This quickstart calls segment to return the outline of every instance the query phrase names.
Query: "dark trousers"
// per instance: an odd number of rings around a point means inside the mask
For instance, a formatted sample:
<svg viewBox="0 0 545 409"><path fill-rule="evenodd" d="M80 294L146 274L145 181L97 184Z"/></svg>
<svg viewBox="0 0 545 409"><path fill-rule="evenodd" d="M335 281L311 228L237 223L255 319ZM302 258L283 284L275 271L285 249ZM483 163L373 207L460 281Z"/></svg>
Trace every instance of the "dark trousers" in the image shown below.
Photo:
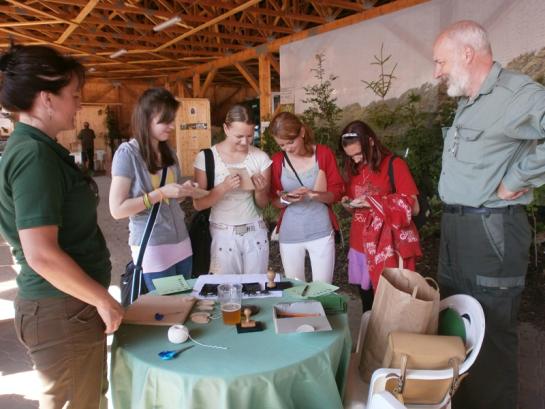
<svg viewBox="0 0 545 409"><path fill-rule="evenodd" d="M459 293L468 294L476 298L481 304L485 313L486 327L484 341L476 362L469 370L469 375L462 383L453 400L453 409L516 409L518 393L518 364L517 359L518 349L517 316L527 268L531 239L530 228L524 208L519 206L508 210L504 213L479 214L463 213L444 213L442 217L440 255L438 278L442 297Z"/></svg>
<svg viewBox="0 0 545 409"><path fill-rule="evenodd" d="M87 168L92 171L94 171L94 148L92 147L90 148L86 148L82 149L82 163L87 164Z"/></svg>

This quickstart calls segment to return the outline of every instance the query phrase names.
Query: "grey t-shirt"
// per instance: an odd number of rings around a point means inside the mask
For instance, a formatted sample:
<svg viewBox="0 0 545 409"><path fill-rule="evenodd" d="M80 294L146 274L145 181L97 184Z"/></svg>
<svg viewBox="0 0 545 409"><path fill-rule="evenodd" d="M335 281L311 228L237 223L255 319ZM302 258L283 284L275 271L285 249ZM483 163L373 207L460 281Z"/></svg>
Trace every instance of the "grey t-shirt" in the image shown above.
<svg viewBox="0 0 545 409"><path fill-rule="evenodd" d="M322 238L330 235L332 231L332 227L327 206L323 203L307 199L300 202L290 204L286 209L281 222L279 234L279 242L284 243L298 243ZM290 167L285 165L282 168L281 183L284 191L291 191L301 187L301 185ZM318 164L316 161L314 165L311 169L301 172L297 172L305 187L313 190L319 170Z"/></svg>
<svg viewBox="0 0 545 409"><path fill-rule="evenodd" d="M138 143L134 138L128 142L122 143L115 152L112 164L112 176L128 177L132 181L129 193L130 198L142 196L144 192L150 192L154 189L148 169L140 153ZM149 245L173 244L180 243L188 237L187 227L184 220L185 214L176 199L170 199L167 204L163 202L160 207L150 239ZM150 210L145 210L129 218L129 245L140 245ZM181 183L181 171L174 152L172 152L177 164L169 167L168 173L174 176L172 182ZM172 177L172 176L167 176L167 184Z"/></svg>

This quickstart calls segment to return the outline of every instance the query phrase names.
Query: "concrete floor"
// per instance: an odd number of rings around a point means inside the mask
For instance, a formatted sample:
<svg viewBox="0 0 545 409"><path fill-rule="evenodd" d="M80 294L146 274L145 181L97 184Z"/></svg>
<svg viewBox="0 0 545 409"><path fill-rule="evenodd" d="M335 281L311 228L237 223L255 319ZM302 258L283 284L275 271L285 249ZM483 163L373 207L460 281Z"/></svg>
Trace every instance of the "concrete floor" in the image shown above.
<svg viewBox="0 0 545 409"><path fill-rule="evenodd" d="M16 338L13 328L13 313L12 302L16 293L15 277L16 276L8 246L1 240L0 246L0 409L32 409L38 407L37 398L38 384L25 350ZM528 323L520 323L520 392L519 409L545 409L545 331L540 331ZM128 233L127 221L116 221L111 218L108 208L108 194L110 178L105 176L95 177L98 184L102 199L99 205L99 222L111 252L113 267L112 285L110 289L113 294L118 294L119 277L130 257L127 242ZM358 300L352 299L349 304L350 327L354 339L358 328L361 306Z"/></svg>

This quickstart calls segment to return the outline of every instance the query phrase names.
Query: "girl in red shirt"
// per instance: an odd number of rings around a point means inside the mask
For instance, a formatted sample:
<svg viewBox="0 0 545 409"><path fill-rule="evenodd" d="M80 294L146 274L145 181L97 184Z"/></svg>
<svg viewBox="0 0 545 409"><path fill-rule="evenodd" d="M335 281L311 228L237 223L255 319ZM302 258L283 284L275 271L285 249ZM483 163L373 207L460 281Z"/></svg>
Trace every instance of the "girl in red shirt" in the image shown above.
<svg viewBox="0 0 545 409"><path fill-rule="evenodd" d="M343 171L346 184L347 196L343 197L342 204L353 216L350 232L348 260L349 283L359 285L363 311L371 309L373 298L373 292L377 285L382 270L386 267L398 267L400 256L405 268L414 270L417 257L421 256L418 232L411 218L418 213L417 188L406 163L400 158L396 157L381 143L372 129L362 121L353 121L344 128L340 138L339 145L344 161ZM388 168L392 159L395 192L392 191Z"/></svg>

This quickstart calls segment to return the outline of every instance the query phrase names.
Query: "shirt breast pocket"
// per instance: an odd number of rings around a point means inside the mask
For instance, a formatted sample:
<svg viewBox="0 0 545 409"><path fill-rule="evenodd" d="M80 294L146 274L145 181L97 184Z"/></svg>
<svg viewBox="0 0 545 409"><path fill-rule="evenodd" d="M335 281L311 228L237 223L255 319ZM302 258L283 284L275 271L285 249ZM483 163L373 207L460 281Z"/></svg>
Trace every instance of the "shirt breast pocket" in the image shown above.
<svg viewBox="0 0 545 409"><path fill-rule="evenodd" d="M482 143L482 136L484 131L482 130L461 127L457 127L454 139L455 139L454 143L457 145L453 149L456 159L463 162L470 163L475 165L482 164L483 155L484 155Z"/></svg>

